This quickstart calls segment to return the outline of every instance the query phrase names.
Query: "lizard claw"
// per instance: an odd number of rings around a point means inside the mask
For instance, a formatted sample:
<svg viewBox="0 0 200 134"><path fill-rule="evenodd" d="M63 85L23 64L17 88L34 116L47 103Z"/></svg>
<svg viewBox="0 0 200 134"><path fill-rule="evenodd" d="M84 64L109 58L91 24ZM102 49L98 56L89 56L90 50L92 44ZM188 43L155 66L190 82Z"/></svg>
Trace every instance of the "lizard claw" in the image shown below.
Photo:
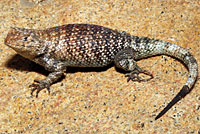
<svg viewBox="0 0 200 134"><path fill-rule="evenodd" d="M153 77L153 75L149 72L146 70L144 70L140 71L142 70L138 71L138 70L125 74L125 77L128 77L127 80L128 83L131 79L132 81L145 82L151 80ZM139 76L139 73L142 73L150 76L150 78L144 79Z"/></svg>
<svg viewBox="0 0 200 134"><path fill-rule="evenodd" d="M45 80L41 80L35 79L34 82L38 83L36 84L34 83L29 86L30 88L31 86L31 96L33 96L33 92L36 91L36 99L38 96L39 92L43 89L47 88L47 89L50 94L50 86Z"/></svg>

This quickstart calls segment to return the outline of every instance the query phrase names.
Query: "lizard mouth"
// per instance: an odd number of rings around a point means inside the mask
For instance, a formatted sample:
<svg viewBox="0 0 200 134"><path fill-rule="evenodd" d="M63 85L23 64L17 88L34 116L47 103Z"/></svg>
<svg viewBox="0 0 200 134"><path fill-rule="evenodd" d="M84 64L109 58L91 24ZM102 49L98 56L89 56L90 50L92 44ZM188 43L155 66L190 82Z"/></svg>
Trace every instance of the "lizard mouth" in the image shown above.
<svg viewBox="0 0 200 134"><path fill-rule="evenodd" d="M12 32L12 28L8 33L4 41L4 44L11 47L10 42L11 39L13 35Z"/></svg>
<svg viewBox="0 0 200 134"><path fill-rule="evenodd" d="M15 46L17 39L17 38L19 35L19 30L18 32L15 28L11 28L8 33L6 38L5 39L4 44L8 46L13 48L13 46Z"/></svg>

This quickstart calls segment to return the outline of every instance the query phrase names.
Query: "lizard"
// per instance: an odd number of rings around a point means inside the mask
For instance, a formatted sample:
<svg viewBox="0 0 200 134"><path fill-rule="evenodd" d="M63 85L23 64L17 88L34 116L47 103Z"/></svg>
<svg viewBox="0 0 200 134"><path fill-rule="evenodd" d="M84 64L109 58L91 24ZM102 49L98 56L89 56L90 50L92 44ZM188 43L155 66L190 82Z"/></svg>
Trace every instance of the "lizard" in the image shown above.
<svg viewBox="0 0 200 134"><path fill-rule="evenodd" d="M45 88L50 92L50 86L65 74L66 69L69 67L103 67L108 65L114 63L117 68L121 68L127 72L124 76L128 77L127 81L137 81L139 82L152 80L153 76L150 72L139 67L136 62L141 59L159 55L165 55L173 57L183 62L189 71L187 81L179 92L155 118L155 120L159 119L162 116L174 105L188 94L192 89L198 76L198 65L196 60L192 54L186 49L178 45L164 41L155 39L151 39L147 37L140 37L131 35L123 31L113 30L109 28L97 25L89 24L69 24L41 30L29 29L16 27L12 27L8 33L4 43L22 56L42 66L51 73L43 80L35 79L33 84L30 85L31 89L31 96L35 90L38 98L38 93ZM147 75L151 78L142 78L138 75L142 73Z"/></svg>

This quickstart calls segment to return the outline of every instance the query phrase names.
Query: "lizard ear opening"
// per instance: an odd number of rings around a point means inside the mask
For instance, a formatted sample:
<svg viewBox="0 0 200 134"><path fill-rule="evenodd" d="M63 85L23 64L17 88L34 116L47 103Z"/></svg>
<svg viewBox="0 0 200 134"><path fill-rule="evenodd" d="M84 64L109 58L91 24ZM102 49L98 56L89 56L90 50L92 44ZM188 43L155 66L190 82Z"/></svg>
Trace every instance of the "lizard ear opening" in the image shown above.
<svg viewBox="0 0 200 134"><path fill-rule="evenodd" d="M23 37L23 41L26 42L24 41L28 41L28 36L24 36L26 37Z"/></svg>

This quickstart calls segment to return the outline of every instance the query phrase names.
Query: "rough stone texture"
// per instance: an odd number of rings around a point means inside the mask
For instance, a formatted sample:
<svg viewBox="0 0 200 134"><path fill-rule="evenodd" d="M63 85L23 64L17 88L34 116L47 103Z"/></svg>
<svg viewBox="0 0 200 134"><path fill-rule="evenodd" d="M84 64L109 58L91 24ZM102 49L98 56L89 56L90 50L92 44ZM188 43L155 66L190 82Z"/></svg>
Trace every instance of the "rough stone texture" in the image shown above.
<svg viewBox="0 0 200 134"><path fill-rule="evenodd" d="M143 83L131 82L127 83L123 73L117 72L114 67L98 69L90 69L70 68L65 78L60 82L52 86L50 95L44 90L41 92L39 98L31 98L29 86L35 78L41 79L45 78L46 73L43 68L19 56L11 49L4 45L4 40L10 27L20 27L36 29L43 29L55 26L72 23L83 23L96 24L119 30L128 32L132 35L142 36L146 36L171 42L179 45L190 50L199 64L200 58L200 32L199 34L200 26L200 5L199 1L132 1L88 1L84 0L80 1L54 0L21 0L17 1L9 0L1 0L0 5L0 53L0 101L1 105L0 110L0 127L1 133L105 133L200 133L200 107L199 78L192 91L166 114L160 119L154 122L154 118L173 97L179 91L181 86L185 83L188 73L185 67L178 61L166 56L160 56L142 60L138 62L140 66L151 71L154 75L154 79L148 82Z"/></svg>

